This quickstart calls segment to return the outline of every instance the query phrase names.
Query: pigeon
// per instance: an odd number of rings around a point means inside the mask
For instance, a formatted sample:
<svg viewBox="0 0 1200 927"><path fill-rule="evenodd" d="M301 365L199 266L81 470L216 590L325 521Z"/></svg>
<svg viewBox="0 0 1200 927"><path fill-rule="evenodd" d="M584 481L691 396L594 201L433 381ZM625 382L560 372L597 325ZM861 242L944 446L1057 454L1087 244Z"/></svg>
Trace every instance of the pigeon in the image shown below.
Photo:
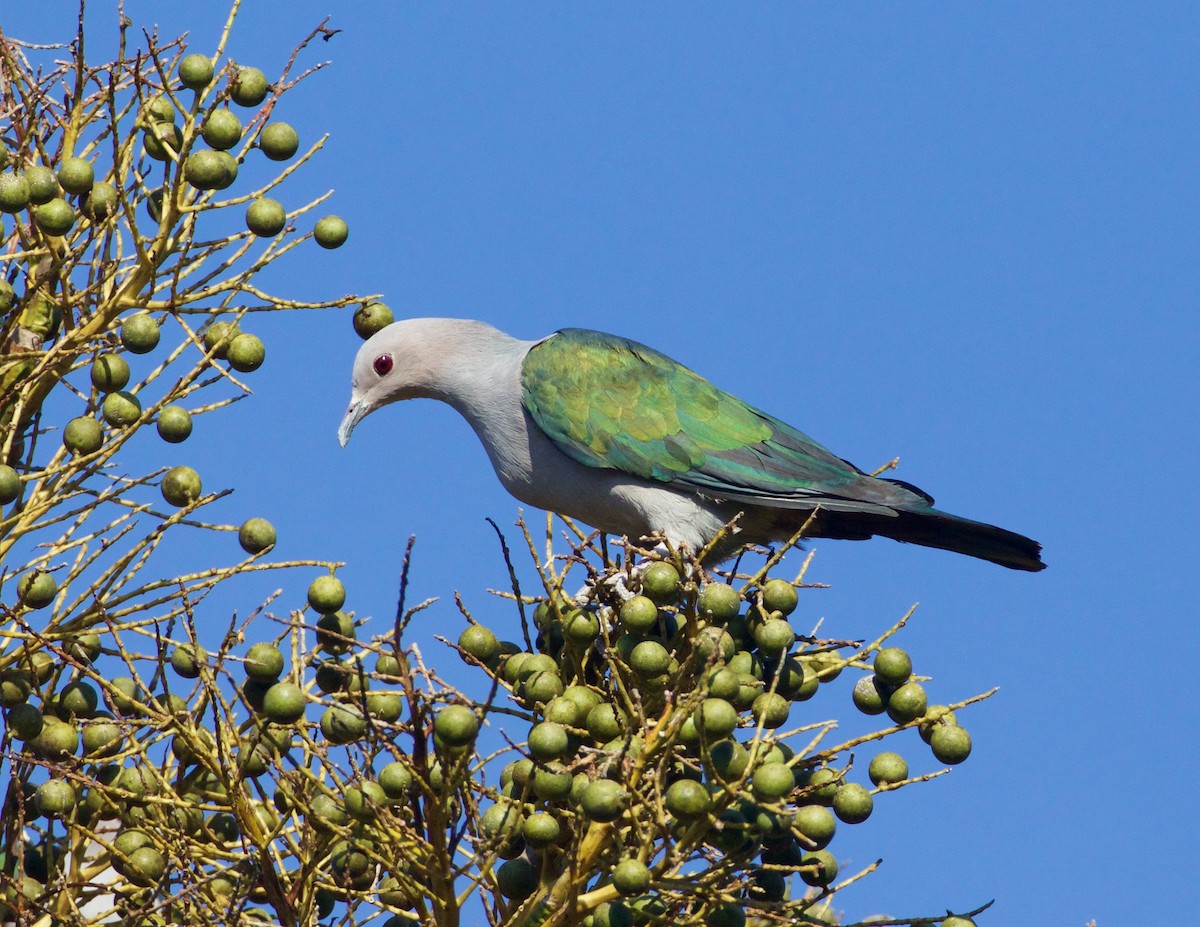
<svg viewBox="0 0 1200 927"><path fill-rule="evenodd" d="M417 317L395 322L374 333L361 347L353 365L351 401L337 433L343 448L362 418L393 401L421 398L437 399L456 409L474 429L505 489L523 503L584 522L599 531L632 539L659 538L719 562L748 545L767 545L796 536L862 540L876 536L956 552L1018 570L1043 570L1040 544L1020 534L937 510L930 495L908 482L873 477L779 419L732 396L665 354L626 338L584 329L563 329L537 341L520 340L480 321Z"/></svg>

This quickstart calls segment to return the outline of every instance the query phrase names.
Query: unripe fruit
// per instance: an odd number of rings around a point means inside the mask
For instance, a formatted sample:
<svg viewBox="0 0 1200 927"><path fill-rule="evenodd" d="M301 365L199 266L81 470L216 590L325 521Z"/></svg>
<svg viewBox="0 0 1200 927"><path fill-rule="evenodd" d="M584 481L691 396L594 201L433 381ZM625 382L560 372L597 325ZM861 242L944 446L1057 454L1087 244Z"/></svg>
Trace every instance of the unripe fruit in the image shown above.
<svg viewBox="0 0 1200 927"><path fill-rule="evenodd" d="M307 592L308 603L316 611L321 614L331 614L341 609L345 602L346 594L342 581L331 575L324 575L318 577L311 582Z"/></svg>
<svg viewBox="0 0 1200 927"><path fill-rule="evenodd" d="M182 84L188 89L197 90L202 90L212 82L214 75L214 67L212 61L207 56L200 54L189 54L182 59L178 68L178 75Z"/></svg>
<svg viewBox="0 0 1200 927"><path fill-rule="evenodd" d="M658 621L658 607L652 600L644 595L630 598L622 604L619 613L620 620L627 630L640 634L648 633L654 628Z"/></svg>
<svg viewBox="0 0 1200 927"><path fill-rule="evenodd" d="M227 109L218 109L210 113L204 122L202 133L205 142L215 150L225 151L235 146L241 140L243 131L242 124L236 115Z"/></svg>
<svg viewBox="0 0 1200 927"><path fill-rule="evenodd" d="M872 782L876 785L890 784L902 781L908 778L908 765L902 756L893 752L883 752L878 754L871 760L868 770L868 774Z"/></svg>
<svg viewBox="0 0 1200 927"><path fill-rule="evenodd" d="M207 661L207 653L204 648L198 645L189 643L180 645L173 649L170 661L172 667L177 674L183 678L188 679L198 678L201 672L201 668Z"/></svg>
<svg viewBox="0 0 1200 927"><path fill-rule="evenodd" d="M536 890L538 883L538 869L525 857L517 857L503 863L496 871L496 883L500 894L511 901L518 902L528 897Z"/></svg>
<svg viewBox="0 0 1200 927"><path fill-rule="evenodd" d="M225 359L232 340L242 333L234 323L225 321L218 321L213 323L206 329L203 340L206 349L219 359Z"/></svg>
<svg viewBox="0 0 1200 927"><path fill-rule="evenodd" d="M604 823L614 821L622 815L628 801L628 794L619 783L608 779L600 779L591 782L583 789L580 798L580 807L584 815L592 821Z"/></svg>
<svg viewBox="0 0 1200 927"><path fill-rule="evenodd" d="M544 721L534 726L530 732L528 742L530 753L534 759L544 763L563 757L568 752L570 741L566 728L556 722Z"/></svg>
<svg viewBox="0 0 1200 927"><path fill-rule="evenodd" d="M876 715L881 714L887 709L887 695L891 693L889 689L881 687L881 682L876 676L863 676L855 684L852 694L853 703L858 710L868 715Z"/></svg>
<svg viewBox="0 0 1200 927"><path fill-rule="evenodd" d="M274 199L266 197L260 197L252 202L248 207L245 216L247 228L254 234L261 237L273 237L283 230L287 222L286 212L280 202Z"/></svg>
<svg viewBox="0 0 1200 927"><path fill-rule="evenodd" d="M865 821L871 814L873 810L873 798L868 790L856 783L845 783L838 788L834 796L832 807L838 818L847 824L856 824Z"/></svg>
<svg viewBox="0 0 1200 927"><path fill-rule="evenodd" d="M18 596L22 603L32 609L40 609L50 604L57 593L57 585L55 579L50 573L37 569L24 575L20 580L17 587Z"/></svg>
<svg viewBox="0 0 1200 927"><path fill-rule="evenodd" d="M143 135L143 145L147 156L155 160L162 161L171 160L173 156L177 156L182 146L183 138L181 129L170 121L160 121L147 128Z"/></svg>
<svg viewBox="0 0 1200 927"><path fill-rule="evenodd" d="M935 727L930 737L930 744L933 754L939 761L948 765L955 765L966 760L971 752L972 744L969 733L964 729L956 725L942 724Z"/></svg>
<svg viewBox="0 0 1200 927"><path fill-rule="evenodd" d="M268 688L264 696L262 712L271 721L278 724L292 724L304 716L306 705L305 693L296 685L289 682L276 682Z"/></svg>
<svg viewBox="0 0 1200 927"><path fill-rule="evenodd" d="M24 176L28 184L30 202L35 205L45 204L60 196L61 189L56 176L52 170L45 166L39 165L25 169Z"/></svg>
<svg viewBox="0 0 1200 927"><path fill-rule="evenodd" d="M29 741L38 737L44 727L44 719L41 710L29 703L24 702L14 706L9 710L7 720L8 726L15 737L23 741Z"/></svg>
<svg viewBox="0 0 1200 927"><path fill-rule="evenodd" d="M361 306L355 311L352 322L355 331L364 341L374 334L394 321L394 317L390 307L380 302L371 302Z"/></svg>
<svg viewBox="0 0 1200 927"><path fill-rule="evenodd" d="M897 687L905 683L911 674L912 670L912 662L907 652L900 648L891 647L881 650L876 656L873 667L876 676L887 685Z"/></svg>
<svg viewBox="0 0 1200 927"><path fill-rule="evenodd" d="M128 857L128 861L120 867L120 871L136 884L144 886L157 885L161 880L166 869L166 861L163 855L155 848L148 846L143 846L133 851Z"/></svg>
<svg viewBox="0 0 1200 927"><path fill-rule="evenodd" d="M494 633L489 629L481 625L472 625L463 631L458 640L458 646L466 653L483 663L487 664L496 659L500 653L500 642Z"/></svg>
<svg viewBox="0 0 1200 927"><path fill-rule="evenodd" d="M261 366L265 358L265 347L259 337L246 333L242 333L233 338L227 349L227 360L232 368L240 372L252 372Z"/></svg>
<svg viewBox="0 0 1200 927"><path fill-rule="evenodd" d="M85 455L93 453L100 449L103 443L103 432L99 422L89 416L82 416L71 420L64 429L63 440L64 445L73 455Z"/></svg>
<svg viewBox="0 0 1200 927"><path fill-rule="evenodd" d="M347 223L340 217L335 215L331 215L320 218L315 225L313 235L317 244L326 249L334 249L339 247L347 241L349 231Z"/></svg>
<svg viewBox="0 0 1200 927"><path fill-rule="evenodd" d="M316 630L317 643L325 652L335 655L342 655L349 651L356 637L356 630L353 619L342 610L327 614L323 614L317 623ZM357 680L358 676L352 677Z"/></svg>
<svg viewBox="0 0 1200 927"><path fill-rule="evenodd" d="M751 785L754 797L760 801L769 803L781 800L791 792L795 785L795 779L792 769L784 763L771 763L760 766L755 772L751 780Z"/></svg>
<svg viewBox="0 0 1200 927"><path fill-rule="evenodd" d="M177 507L184 507L194 502L202 495L202 483L199 475L193 468L185 466L178 466L171 469L163 478L161 485L161 492L166 502Z"/></svg>
<svg viewBox="0 0 1200 927"><path fill-rule="evenodd" d="M13 468L6 464L0 464L0 505L6 505L13 502L21 495L21 484L19 476Z"/></svg>
<svg viewBox="0 0 1200 927"><path fill-rule="evenodd" d="M159 436L169 443L179 443L187 439L192 431L192 422L191 415L183 407L176 405L167 405L160 410L156 426Z"/></svg>
<svg viewBox="0 0 1200 927"><path fill-rule="evenodd" d="M826 850L818 850L804 855L801 862L802 866L799 873L806 884L816 887L823 887L828 885L836 879L838 871L838 864L836 858Z"/></svg>
<svg viewBox="0 0 1200 927"><path fill-rule="evenodd" d="M777 658L788 651L795 642L795 633L790 624L784 618L770 618L757 625L753 633L756 644L766 657Z"/></svg>
<svg viewBox="0 0 1200 927"><path fill-rule="evenodd" d="M128 318L122 323L119 334L122 345L133 354L144 354L153 350L158 344L160 340L160 332L158 323L147 313L139 313Z"/></svg>
<svg viewBox="0 0 1200 927"><path fill-rule="evenodd" d="M0 176L0 211L11 213L17 213L28 207L30 203L30 193L28 181L23 175L3 172Z"/></svg>
<svg viewBox="0 0 1200 927"><path fill-rule="evenodd" d="M176 118L176 110L170 98L161 94L152 98L144 104L139 115L148 123L173 123Z"/></svg>
<svg viewBox="0 0 1200 927"><path fill-rule="evenodd" d="M257 681L272 683L279 678L284 666L284 659L282 653L275 645L265 642L260 642L251 646L247 653L244 666L247 677Z"/></svg>
<svg viewBox="0 0 1200 927"><path fill-rule="evenodd" d="M434 735L442 743L451 747L460 747L469 745L474 741L479 729L479 720L475 713L465 705L452 704L444 707L436 715L434 721Z"/></svg>
<svg viewBox="0 0 1200 927"><path fill-rule="evenodd" d="M230 85L230 98L237 104L244 107L251 107L258 106L265 98L269 88L267 80L262 71L253 67L240 67L235 74Z"/></svg>
<svg viewBox="0 0 1200 927"><path fill-rule="evenodd" d="M255 555L271 547L276 543L277 537L275 528L270 522L262 518L250 518L240 526L238 534L239 544L246 553Z"/></svg>
<svg viewBox="0 0 1200 927"><path fill-rule="evenodd" d="M266 125L259 136L258 144L263 152L269 159L277 161L285 161L292 157L298 149L299 141L297 132L291 125L281 122L274 122Z"/></svg>
<svg viewBox="0 0 1200 927"><path fill-rule="evenodd" d="M627 897L644 893L650 888L651 874L645 863L636 859L624 859L617 863L612 872L612 881L614 886L620 894Z"/></svg>
<svg viewBox="0 0 1200 927"><path fill-rule="evenodd" d="M68 157L62 162L58 170L57 179L63 190L76 195L85 195L91 192L95 179L93 165L84 158L76 157Z"/></svg>
<svg viewBox="0 0 1200 927"><path fill-rule="evenodd" d="M657 561L649 565L642 575L642 593L656 604L661 605L672 603L678 598L680 577L678 572L673 565L664 561Z"/></svg>
<svg viewBox="0 0 1200 927"><path fill-rule="evenodd" d="M829 844L836 832L836 822L833 812L821 805L810 804L800 806L792 817L792 824L796 831L805 836L814 848L821 849Z"/></svg>
<svg viewBox="0 0 1200 927"><path fill-rule="evenodd" d="M34 803L39 813L49 818L64 817L75 807L76 797L74 789L68 781L60 779L52 779L39 785L34 796Z"/></svg>
<svg viewBox="0 0 1200 927"><path fill-rule="evenodd" d="M711 798L705 786L692 779L681 779L672 783L663 795L663 805L672 815L681 820L691 820L707 814L711 805Z"/></svg>
<svg viewBox="0 0 1200 927"><path fill-rule="evenodd" d="M412 773L402 761L393 761L382 768L378 776L378 780L386 795L392 799L399 799L406 796L412 784Z"/></svg>
<svg viewBox="0 0 1200 927"><path fill-rule="evenodd" d="M779 579L773 579L766 582L761 590L761 603L765 611L769 614L778 611L785 616L794 611L798 603L798 596L796 588L786 581Z"/></svg>
<svg viewBox="0 0 1200 927"><path fill-rule="evenodd" d="M897 724L906 724L923 716L927 708L927 699L925 691L919 683L913 682L907 682L894 691L888 699L887 712L890 718Z"/></svg>
<svg viewBox="0 0 1200 927"><path fill-rule="evenodd" d="M737 617L741 606L741 598L733 587L727 584L714 582L706 585L700 592L697 602L697 611L702 617L706 617L720 624L724 624Z"/></svg>
<svg viewBox="0 0 1200 927"><path fill-rule="evenodd" d="M95 182L91 187L80 206L80 210L86 218L94 222L100 221L116 213L120 207L119 194L115 187L109 183Z"/></svg>
<svg viewBox="0 0 1200 927"><path fill-rule="evenodd" d="M554 844L558 839L561 833L561 828L557 820L550 813L538 812L531 815L525 820L523 828L523 835L527 843L534 848L543 848Z"/></svg>
<svg viewBox="0 0 1200 927"><path fill-rule="evenodd" d="M324 711L320 720L321 733L332 743L342 745L354 742L365 734L367 726L365 718L356 707L335 705Z"/></svg>
<svg viewBox="0 0 1200 927"><path fill-rule="evenodd" d="M134 394L123 391L108 393L102 405L102 414L106 422L112 427L127 427L137 422L142 414L142 408L139 400Z"/></svg>
<svg viewBox="0 0 1200 927"><path fill-rule="evenodd" d="M751 708L752 713L757 723L768 729L778 728L787 722L790 711L790 704L788 700L776 692L763 692L754 699Z"/></svg>
<svg viewBox="0 0 1200 927"><path fill-rule="evenodd" d="M60 236L66 235L75 225L76 217L74 209L63 199L55 197L34 209L34 219L39 229L49 235Z"/></svg>
<svg viewBox="0 0 1200 927"><path fill-rule="evenodd" d="M212 150L203 149L191 151L184 164L184 176L188 183L200 190L215 190L224 189L231 182L227 175L227 164L221 157L222 152Z"/></svg>
<svg viewBox="0 0 1200 927"><path fill-rule="evenodd" d="M101 392L111 392L123 389L128 384L130 377L130 369L127 361L118 354L106 354L96 357L91 367L91 381L94 387Z"/></svg>
<svg viewBox="0 0 1200 927"><path fill-rule="evenodd" d="M645 640L635 646L628 659L630 667L635 673L644 679L648 679L659 676L666 672L670 664L671 655L663 645L655 640Z"/></svg>

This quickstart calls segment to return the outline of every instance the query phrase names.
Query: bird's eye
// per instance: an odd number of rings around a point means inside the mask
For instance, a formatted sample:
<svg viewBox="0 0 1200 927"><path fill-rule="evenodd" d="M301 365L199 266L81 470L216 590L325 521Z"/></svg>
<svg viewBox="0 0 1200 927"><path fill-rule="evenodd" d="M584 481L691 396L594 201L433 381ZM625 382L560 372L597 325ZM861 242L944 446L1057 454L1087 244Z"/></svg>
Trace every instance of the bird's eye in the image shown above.
<svg viewBox="0 0 1200 927"><path fill-rule="evenodd" d="M373 365L373 369L379 377L384 377L393 369L393 360L390 354L381 354L375 358Z"/></svg>

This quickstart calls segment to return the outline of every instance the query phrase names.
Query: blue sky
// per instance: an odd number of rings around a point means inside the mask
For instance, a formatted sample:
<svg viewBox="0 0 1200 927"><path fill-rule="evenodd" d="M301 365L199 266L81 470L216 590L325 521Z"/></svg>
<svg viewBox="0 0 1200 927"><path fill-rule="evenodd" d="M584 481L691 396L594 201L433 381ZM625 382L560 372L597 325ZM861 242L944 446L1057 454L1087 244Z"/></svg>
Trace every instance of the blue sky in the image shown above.
<svg viewBox="0 0 1200 927"><path fill-rule="evenodd" d="M932 493L944 509L1033 535L1045 545L1046 572L1033 576L894 542L817 542L812 577L833 587L804 595L800 612L850 636L869 636L921 602L902 639L942 702L1000 685L999 696L968 714L976 752L949 777L881 799L871 822L838 836L838 854L862 864L883 856L883 869L839 898L849 915L923 915L998 899L981 924L1068 925L1172 922L1195 907L1196 746L1194 576L1197 311L1200 12L1192 4L1001 3L997 4L339 4L330 25L344 30L301 60L334 62L287 97L280 112L306 139L331 132L324 154L289 190L297 198L328 187L352 234L343 249L295 259L270 282L291 297L379 291L398 314L479 317L526 338L571 325L604 329L650 343L870 470L899 455L899 475ZM342 559L354 609L387 617L405 538L417 534L413 597L445 596L417 637L436 654L432 633L454 628L454 589L482 616L506 576L485 516L509 526L517 514L466 425L446 407L411 402L367 419L344 452L335 443L357 340L345 316L330 313L262 320L269 361L253 380L258 395L226 413L221 436L198 434L189 450L209 486L236 486L236 501L280 526L280 554ZM231 53L273 75L329 4L245 2ZM74 4L55 0L38 8L8 3L0 19L6 33L44 41L70 34ZM197 50L210 51L223 15L132 0L125 7L137 23L192 30ZM807 703L824 716L850 715L848 684Z"/></svg>

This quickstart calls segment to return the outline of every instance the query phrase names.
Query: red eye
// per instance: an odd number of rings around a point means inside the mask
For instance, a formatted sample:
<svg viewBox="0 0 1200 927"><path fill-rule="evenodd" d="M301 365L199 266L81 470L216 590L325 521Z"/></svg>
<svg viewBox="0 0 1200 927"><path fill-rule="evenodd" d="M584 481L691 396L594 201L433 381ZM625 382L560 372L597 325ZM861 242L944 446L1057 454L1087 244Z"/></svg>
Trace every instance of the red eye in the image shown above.
<svg viewBox="0 0 1200 927"><path fill-rule="evenodd" d="M373 365L373 369L379 377L384 377L393 369L393 360L390 354L381 354L375 358Z"/></svg>

